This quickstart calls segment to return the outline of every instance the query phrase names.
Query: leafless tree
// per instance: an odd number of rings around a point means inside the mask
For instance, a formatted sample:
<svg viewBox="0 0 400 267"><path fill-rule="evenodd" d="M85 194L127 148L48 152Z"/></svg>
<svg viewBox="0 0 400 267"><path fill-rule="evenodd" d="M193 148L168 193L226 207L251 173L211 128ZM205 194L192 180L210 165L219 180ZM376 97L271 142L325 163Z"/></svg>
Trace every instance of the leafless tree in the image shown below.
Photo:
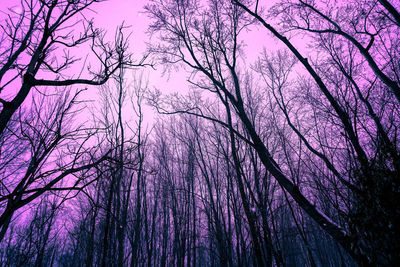
<svg viewBox="0 0 400 267"><path fill-rule="evenodd" d="M16 225L13 225L12 231L10 231L7 244L2 244L2 250L6 253L6 257L2 258L2 266L35 266L52 265L58 252L59 248L57 244L59 228L56 224L57 213L59 212L58 204L56 198L49 195L42 199L36 209L32 209L29 215L25 215L27 220L22 221Z"/></svg>
<svg viewBox="0 0 400 267"><path fill-rule="evenodd" d="M277 101L290 127L302 141L310 152L319 158L332 173L336 179L328 178L330 185L319 183L320 192L327 196L326 190L335 190L328 198L337 200L335 206L339 212L347 213L346 223L348 244L353 244L351 253L360 264L375 264L380 261L390 265L399 261L394 240L399 234L390 227L397 218L398 205L392 205L398 197L397 193L399 168L399 155L397 135L398 120L388 119L398 115L399 85L397 61L398 37L393 41L389 41L391 35L398 36L399 28L396 22L397 7L386 1L372 1L350 2L343 6L339 4L323 6L314 1L282 1L271 10L270 14L278 18L282 27L273 25L274 21L271 16L265 16L263 11L258 8L258 0L254 5L238 1L234 1L238 5L283 43L307 71L314 81L315 85L308 83L309 88L316 86L319 91L304 89L297 94L304 94L306 102L314 113L315 123L307 132L315 131L319 141L314 145L301 129L306 123L295 125L292 119L299 120L290 110L295 105L296 97L290 98L286 92L282 93L280 84L274 85L279 91ZM305 58L290 39L288 34L295 31L306 33L315 41L314 46L323 59L318 62ZM271 69L271 65L266 64L262 73L268 73L270 82L279 79L279 68ZM320 126L320 122L334 129L338 136L331 138ZM367 218L380 218L383 224L375 223ZM317 94L325 97L321 102L315 98ZM337 186L336 178L346 187ZM368 64L369 68L362 74L360 73ZM331 146L327 143L342 145ZM391 181L389 186L385 180ZM385 196L380 192L386 191ZM354 15L348 17L349 12ZM342 149L347 152L341 154ZM393 244L388 246L382 244Z"/></svg>
<svg viewBox="0 0 400 267"><path fill-rule="evenodd" d="M0 241L4 237L13 215L16 211L50 190L63 192L80 190L84 185L80 183L93 167L107 158L107 153L99 155L94 146L86 146L99 129L91 129L83 125L74 125L71 120L80 110L78 97L83 90L74 91L66 87L78 84L93 86L105 84L121 67L128 68L142 65L143 61L135 64L128 50L128 39L125 35L125 25L118 27L113 42L106 41L106 33L94 27L93 22L86 19L84 13L89 11L91 5L99 1L69 1L64 0L48 1L22 1L18 8L10 8L2 26L0 56L2 60L0 72L0 100L1 104L0 121L2 180L1 190L2 214L0 218ZM80 73L70 74L70 69L77 67L81 59L71 55L76 49L85 47L92 52L92 57L98 61L97 69L93 69L84 61ZM60 188L61 182L64 178L72 175L79 176L75 183ZM88 78L81 78L82 75L89 75ZM27 101L31 94L32 102ZM10 149L16 145L16 149Z"/></svg>
<svg viewBox="0 0 400 267"><path fill-rule="evenodd" d="M92 21L86 21L83 12L88 12L90 5L100 1L95 0L75 1L64 0L48 1L20 1L21 6L16 9L9 9L8 17L4 21L1 34L2 44L0 53L2 60L0 72L1 89L0 93L5 96L0 97L2 108L0 114L0 134L3 133L12 117L25 100L32 89L47 86L65 86L77 84L94 85L104 84L111 76L117 70L123 65L134 65L131 56L126 49L126 40L123 35L123 25L119 28L114 44L105 41L105 32L95 28ZM88 68L89 79L81 78L79 72L68 76L66 70L77 66L80 59L71 55L75 49L86 46L92 51L93 55L98 61L99 68L95 70ZM6 93L9 87L18 88L11 95ZM81 31L75 34L72 29L81 28Z"/></svg>
<svg viewBox="0 0 400 267"><path fill-rule="evenodd" d="M296 58L312 77L320 93L327 100L325 104L329 105L330 118L340 125L337 129L341 129L345 137L339 141L349 145L350 156L357 161L356 166L360 171L360 175L369 181L373 180L376 170L370 164L369 152L353 119L358 119L359 114L354 115L341 101L331 89L333 85L327 77L319 73L319 69L315 66L299 52L290 40L269 24L257 13L257 3L255 11L251 11L245 3L237 1L233 3L212 1L209 6L204 8L195 2L189 1L154 1L152 5L147 6L147 10L154 20L151 29L159 34L165 42L161 45L153 47L154 52L160 54L163 62L168 64L182 63L190 67L192 71L189 79L192 84L203 90L210 91L216 95L228 110L234 110L238 120L242 123L246 134L242 134L231 126L229 122L222 122L206 114L194 104L181 104L175 105L170 113L183 112L216 121L244 140L254 148L267 171L273 175L278 182L296 203L344 248L356 261L365 263L369 261L369 257L361 243L353 240L354 236L351 230L345 231L346 223L341 225L334 222L335 215L330 216L315 205L315 200L302 192L308 189L298 181L306 181L307 177L298 177L298 173L288 165L289 169L278 160L273 159L266 142L262 140L256 125L251 119L249 112L247 99L245 93L245 75L240 72L240 60L241 45L238 35L256 20L260 22L290 49ZM343 190L350 188L352 194L358 191L360 176L354 180L352 176L344 178L328 156L314 148L314 144L310 143L292 121L288 105L283 95L274 93L275 99L290 127L300 140L299 144L303 145L337 177L345 186ZM286 71L285 66L281 65L274 69L270 69L270 77L276 83L282 82ZM387 81L381 74L377 74L385 84L391 88L395 94L397 82ZM279 84L274 84L275 89L279 90ZM311 262L313 256L309 253ZM304 236L302 241L307 242ZM368 187L362 186L363 190Z"/></svg>
<svg viewBox="0 0 400 267"><path fill-rule="evenodd" d="M86 183L85 178L90 174L90 170L100 162L107 158L107 153L99 156L96 151L96 145L87 145L91 138L99 130L86 128L82 125L72 125L72 119L79 109L76 105L79 101L79 95L83 91L78 91L74 93L66 89L61 95L50 97L43 95L33 99L31 107L19 112L13 122L16 128L7 130L13 138L17 142L26 147L23 153L18 152L7 164L2 181L3 194L0 199L2 207L0 219L1 231L1 240L4 236L14 213L50 190L61 192L71 190L78 190ZM65 177L73 175L77 178L62 186L62 181ZM7 141L3 146L3 150L10 150L9 146L14 146ZM25 112L31 115L28 117L24 116Z"/></svg>
<svg viewBox="0 0 400 267"><path fill-rule="evenodd" d="M95 29L92 22L79 18L92 2L61 1L24 3L25 10L12 9L2 32L29 28L20 14L38 14L24 49L17 56L17 69L9 67L1 93L3 109L16 98L10 91L19 82L28 92L0 133L0 260L4 265L117 266L290 266L294 265L319 266L396 265L398 261L398 179L400 171L399 141L400 111L396 87L399 83L398 45L399 20L397 3L381 0L349 1L345 4L329 2L282 0L267 11L265 1L234 1L153 0L145 8L152 21L150 29L154 39L161 38L149 47L155 62L166 70L187 71L187 93L164 94L161 87L153 90L131 69L145 62L134 63L130 54L124 26L118 27L113 43L107 43L105 34ZM245 32L256 28L270 33L285 46L271 51L266 47L255 63L247 61ZM77 48L89 47L99 62L99 69L82 67L80 75L67 75L67 68L78 63L66 55L62 65L57 65L58 48L72 52ZM75 84L99 85L100 98L89 119L80 123L73 118L86 113L85 92L68 86ZM159 112L151 134L146 130L144 99ZM22 35L3 34L3 39L15 40L11 51L17 51L27 31ZM77 16L82 34L69 33L69 15ZM297 47L297 33L308 38L309 46ZM43 61L34 56L38 48L45 52ZM47 81L39 77L52 71ZM56 26L58 15L64 26ZM33 76L27 71L38 66ZM5 52L6 64L11 53Z"/></svg>

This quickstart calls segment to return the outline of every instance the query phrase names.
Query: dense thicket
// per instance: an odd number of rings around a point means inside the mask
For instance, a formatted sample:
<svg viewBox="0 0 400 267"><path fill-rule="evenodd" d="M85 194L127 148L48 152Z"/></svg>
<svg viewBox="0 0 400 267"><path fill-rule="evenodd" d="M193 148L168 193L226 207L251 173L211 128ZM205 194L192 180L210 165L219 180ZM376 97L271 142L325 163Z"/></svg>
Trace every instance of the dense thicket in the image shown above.
<svg viewBox="0 0 400 267"><path fill-rule="evenodd" d="M114 42L107 45L101 32L85 24L79 40L69 44L58 28L64 20L51 22L53 10L74 16L96 1L37 1L34 6L25 3L32 21L26 25L23 14L14 13L16 23L9 22L3 31L1 72L14 74L0 77L2 90L21 78L21 89L12 97L1 90L0 133L0 261L3 266L382 266L400 265L400 153L399 149L400 105L400 6L395 1L379 0L343 1L281 0L271 7L260 1L229 1L153 0L145 8L152 22L149 29L154 38L148 49L154 64L169 71L176 70L187 74L186 93L162 94L163 86L153 91L133 67L144 66L146 61L133 64L122 25L118 30ZM54 66L56 61L46 61L59 45L67 47L82 45L86 40L101 63L100 74L89 72L94 79L73 79L62 71L75 61L66 57L65 65ZM248 31L254 29L264 36L265 48L256 62L247 62ZM51 86L67 86L80 83L98 86L98 100L91 110L83 101L84 92L70 87L59 91ZM144 123L146 102L160 114L150 130ZM35 78L45 70L54 71L54 81ZM29 64L18 60L21 53L30 56ZM77 126L76 119L84 115L88 119ZM25 100L30 93L32 101Z"/></svg>

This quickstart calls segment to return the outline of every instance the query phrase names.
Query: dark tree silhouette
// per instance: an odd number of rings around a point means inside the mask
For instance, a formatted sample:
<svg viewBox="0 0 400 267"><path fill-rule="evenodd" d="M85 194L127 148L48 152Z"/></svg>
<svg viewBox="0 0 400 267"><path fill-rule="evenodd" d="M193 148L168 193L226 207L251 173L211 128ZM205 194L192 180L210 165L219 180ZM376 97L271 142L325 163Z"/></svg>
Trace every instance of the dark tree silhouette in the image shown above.
<svg viewBox="0 0 400 267"><path fill-rule="evenodd" d="M0 198L2 205L0 220L0 240L2 240L15 211L28 204L49 190L76 190L82 187L79 179L72 187L56 188L65 177L73 175L87 175L85 173L107 158L107 152L103 155L96 155L95 149L85 146L98 129L85 129L82 125L75 128L71 125L72 115L82 110L76 110L79 101L78 96L82 90L75 93L66 87L74 84L93 85L102 85L123 66L127 68L142 65L143 61L135 65L128 50L128 40L124 35L125 26L121 26L117 29L113 43L105 42L105 32L95 28L92 21L87 21L83 14L95 1L61 1L21 1L20 11L10 9L2 27L1 43L0 96L1 107L0 116L0 134L2 142L1 151L12 151L12 147L17 143L17 150L9 155L2 153L2 194ZM76 68L80 60L70 55L71 50L86 46L99 61L98 70L88 69L89 79L79 78L80 74L68 75L69 69ZM60 94L59 98L39 96L46 93L51 94ZM61 87L64 89L51 92L45 87ZM25 103L29 93L33 96L32 103ZM54 160L55 154L60 152L60 160ZM82 29L76 33L71 31L72 27ZM43 79L44 74L52 79ZM38 92L32 92L34 87ZM54 165L53 169L47 165Z"/></svg>
<svg viewBox="0 0 400 267"><path fill-rule="evenodd" d="M97 1L23 1L20 9L10 9L2 29L0 85L0 264L6 266L355 266L399 266L400 173L399 132L400 128L399 67L400 28L399 3L388 0L339 1L279 0L274 2L251 0L198 1L190 0L150 0L144 9L151 21L148 52L156 67L173 80L186 75L187 83L174 84L176 92L169 94L165 84L152 84L153 74L135 72L135 67L146 65L145 61L133 62L125 25L119 27L112 42L106 42L106 33L95 28L85 15ZM259 34L266 46L254 62L249 62L248 55L251 34ZM90 51L86 64L71 56L77 49ZM89 103L85 98L87 90L99 92L97 100ZM159 113L148 117L145 101ZM75 89L80 84L88 89ZM81 63L79 73L74 66Z"/></svg>

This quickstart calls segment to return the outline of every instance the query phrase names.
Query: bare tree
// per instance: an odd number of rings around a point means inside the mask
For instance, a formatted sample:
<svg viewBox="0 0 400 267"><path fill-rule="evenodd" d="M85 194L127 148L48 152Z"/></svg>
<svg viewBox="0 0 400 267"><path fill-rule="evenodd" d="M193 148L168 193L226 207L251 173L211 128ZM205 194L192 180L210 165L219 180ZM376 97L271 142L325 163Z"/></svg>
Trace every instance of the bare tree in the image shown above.
<svg viewBox="0 0 400 267"><path fill-rule="evenodd" d="M117 33L118 37L114 44L106 43L105 38L105 33L93 27L93 22L85 20L83 14L90 6L99 1L93 0L77 1L57 0L55 1L21 1L20 9L9 9L9 14L2 27L2 36L0 80L2 85L0 93L4 94L9 86L20 87L13 95L6 97L1 97L2 108L0 114L0 134L2 134L13 115L23 103L32 89L42 86L65 86L77 84L96 85L104 84L113 73L123 65L133 64L131 57L125 49L126 41L123 36L123 25ZM91 77L87 79L81 78L79 72L73 76L66 74L66 70L77 64L79 59L71 55L70 51L79 47L83 47L86 43L99 63L98 70L87 69ZM77 34L71 31L73 27L81 27L82 31ZM53 79L38 78L46 73L48 77L53 75ZM78 22L72 22L74 18L78 18ZM63 55L57 55L62 51Z"/></svg>
<svg viewBox="0 0 400 267"><path fill-rule="evenodd" d="M212 2L209 7L203 9L197 4L191 1L155 1L154 5L149 5L147 9L154 21L151 29L160 34L165 43L159 46L154 47L154 52L159 53L165 63L184 63L193 70L189 79L191 83L200 88L216 94L218 98L235 112L250 139L244 138L256 151L266 170L272 174L280 184L303 210L341 245L357 262L369 262L367 253L359 251L364 249L360 243L352 241L353 236L344 230L345 225L341 226L315 205L314 200L302 192L301 185L296 181L297 175L284 168L274 159L266 144L261 138L254 123L250 119L243 87L244 75L240 73L239 57L241 49L238 35L256 19L286 45L306 69L314 80L322 94L326 99L341 126L348 143L355 154L361 173L368 180L374 176L374 172L370 167L367 149L357 131L349 114L329 88L329 83L323 79L312 64L293 45L288 39L254 12L248 9L244 3ZM205 116L194 106L184 108L184 104L180 104L181 111L213 120L213 116ZM309 145L309 149L327 164L331 170L335 171L334 167L324 155L320 154ZM236 133L228 123L220 123ZM356 189L356 185L347 182L347 186L352 186ZM297 135L301 140L301 136L298 131Z"/></svg>
<svg viewBox="0 0 400 267"><path fill-rule="evenodd" d="M24 117L21 111L15 121L16 129L7 129L27 148L25 152L15 157L9 163L2 179L3 190L7 192L0 197L2 208L0 219L1 231L1 240L4 236L13 216L16 211L33 201L49 190L58 191L78 190L85 184L84 180L89 174L89 170L107 158L107 154L98 156L96 150L96 146L85 145L98 130L94 129L84 128L83 125L73 126L71 120L78 110L76 106L79 95L82 91L78 91L71 96L67 89L63 94L51 98L43 96L33 100L31 108L27 110L31 117ZM75 175L77 179L66 184L63 188L61 182L66 176ZM7 142L4 147L14 145Z"/></svg>
<svg viewBox="0 0 400 267"><path fill-rule="evenodd" d="M0 240L3 239L14 212L31 202L49 190L57 191L80 190L84 185L79 183L88 175L88 171L107 158L108 151L102 155L98 155L94 146L86 146L99 129L90 129L83 125L73 125L72 120L73 115L81 111L77 107L79 103L78 97L83 90L75 92L65 87L77 84L90 85L102 85L123 66L127 68L142 65L143 61L135 65L128 50L128 38L124 35L125 25L118 27L113 43L107 42L104 31L94 28L93 22L85 19L84 12L89 11L89 7L99 1L55 1L20 1L20 8L10 9L2 27L0 83L1 83L0 96L1 107L0 116L1 151L6 152L17 143L17 149L9 155L2 153L2 170L3 174L1 190L2 214L0 218ZM92 56L98 60L98 69L92 69L89 64L84 72L86 60L80 73L68 74L71 67L76 67L80 59L70 55L75 49L84 47L90 49ZM71 175L80 176L75 182L63 188L57 187L64 178ZM56 89L50 92L49 88L62 87L65 93L61 93ZM26 100L30 93L33 100L29 104ZM80 77L82 73L90 76L86 79ZM81 28L81 31L73 32L72 28ZM38 78L45 75L50 79ZM59 98L45 95L59 95Z"/></svg>
<svg viewBox="0 0 400 267"><path fill-rule="evenodd" d="M124 25L118 28L113 42L107 43L105 33L94 29L93 23L80 16L87 11L91 2L59 1L25 1L22 11L12 10L3 29L3 39L14 40L13 53L4 52L5 64L20 47L33 20L34 25L22 51L3 77L1 96L3 109L21 93L12 94L11 88L29 88L27 94L6 123L0 135L0 260L3 265L118 266L279 266L298 265L317 266L396 265L398 261L398 200L400 108L396 93L398 82L398 39L388 40L399 33L397 4L382 0L350 1L345 5L307 1L281 0L267 12L260 1L234 1L154 0L145 8L152 21L150 32L162 40L149 46L155 58L166 71L178 68L187 72L188 92L165 95L159 90L149 91L142 75L138 78L130 68L146 64L132 62ZM285 45L274 53L266 48L254 64L246 59L246 39L243 33L256 28L268 31ZM57 61L57 49L68 51L88 46L100 63L98 69L82 67L80 75L67 75L67 68L78 63L67 53L61 66ZM84 91L66 87L74 84L99 85L101 101L87 121L78 122L74 116L85 114ZM160 113L151 135L144 127L145 99ZM297 48L294 41L298 36L291 33L300 33L310 38L309 47ZM77 34L69 33L70 19L76 15L81 26ZM43 58L34 56L38 48L45 52ZM29 13L34 20L24 19L19 15ZM37 72L29 74L30 61ZM22 35L14 34L18 29L26 29ZM46 81L40 77L51 72Z"/></svg>
<svg viewBox="0 0 400 267"><path fill-rule="evenodd" d="M398 38L392 42L386 42L391 34L398 36L399 29L395 19L397 12L396 7L385 1L372 1L352 2L343 7L338 4L322 6L314 1L282 1L271 10L271 14L278 18L282 24L281 28L273 26L273 20L258 9L258 0L254 6L240 1L234 2L258 21L288 48L312 77L319 90L313 92L324 96L326 100L318 101L306 89L299 93L308 95L308 102L315 115L316 123L312 128L316 131L318 138L317 149L293 122L289 104L293 99L285 100L287 94L279 90L277 101L289 125L311 153L318 157L345 187L338 187L334 179L328 178L331 184L320 187L322 191L334 187L335 192L330 197L342 199L333 205L342 214L347 212L346 225L348 242L353 244L350 253L360 264L375 264L380 261L390 265L398 261L395 242L399 234L389 226L399 219L396 210L400 207L387 203L394 203L397 198L399 158L397 134L398 122L389 118L398 115L399 86L397 57ZM318 62L305 58L285 34L294 31L307 32L316 41L314 48L323 53L323 59ZM339 135L327 138L327 132L318 126L319 121L325 124L326 118ZM274 81L278 71L267 66L262 72L269 74L269 80ZM328 147L327 141L344 145L346 153L342 154L336 152L342 149L338 146ZM379 218L385 222L376 224L368 218ZM370 70L361 75L360 70L369 64ZM345 12L353 12L352 17ZM388 103L392 108L384 108ZM335 121L338 117L340 127ZM391 185L386 184L385 180L390 181ZM324 120L318 114L324 114ZM361 225L369 225L367 229ZM390 96L386 95L389 88ZM339 207L347 204L346 208ZM392 214L387 217L383 214ZM393 244L388 246L382 244Z"/></svg>
<svg viewBox="0 0 400 267"><path fill-rule="evenodd" d="M55 257L58 253L59 246L57 244L59 228L56 224L57 214L60 210L56 198L53 196L48 195L42 198L36 209L32 209L29 215L26 215L26 220L20 222L13 226L14 230L10 231L7 244L2 243L2 249L7 255L2 261L2 266L35 266L52 265Z"/></svg>

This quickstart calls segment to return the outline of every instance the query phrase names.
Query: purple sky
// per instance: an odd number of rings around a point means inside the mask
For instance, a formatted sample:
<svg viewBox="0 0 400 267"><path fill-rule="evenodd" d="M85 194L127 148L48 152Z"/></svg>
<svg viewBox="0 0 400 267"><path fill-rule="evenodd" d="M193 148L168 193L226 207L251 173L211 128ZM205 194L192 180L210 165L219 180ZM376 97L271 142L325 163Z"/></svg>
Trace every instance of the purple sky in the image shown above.
<svg viewBox="0 0 400 267"><path fill-rule="evenodd" d="M116 29L123 21L125 25L130 25L132 34L130 41L130 49L134 54L134 58L138 60L141 58L146 50L146 43L155 43L159 41L156 36L151 38L146 32L150 21L144 11L143 6L151 2L147 0L111 0L93 4L91 10L85 10L85 19L93 18L95 26L106 30L108 38L112 39ZM140 70L148 81L148 88L152 89L156 88L160 90L164 93L178 92L184 94L187 92L188 84L186 81L188 73L182 70L178 71L174 71L168 75L163 75L163 66L155 66L155 69L147 68ZM254 63L264 47L270 50L274 50L280 47L280 44L275 40L262 28L252 27L252 32L245 32L241 35L246 44L244 61L248 69ZM6 11L7 8L12 7L17 11L21 1L15 0L11 0L0 8L1 11ZM85 99L98 100L98 89L92 88L85 93ZM79 50L73 52L76 57L84 58L91 51ZM153 112L151 108L147 107L145 109L146 120L152 121L153 116ZM76 67L69 70L72 73L80 73L83 64L76 64ZM4 13L1 13L0 19L4 19ZM12 97L13 93L9 92L8 97ZM42 72L38 77L44 76ZM301 39L298 45L301 46Z"/></svg>

